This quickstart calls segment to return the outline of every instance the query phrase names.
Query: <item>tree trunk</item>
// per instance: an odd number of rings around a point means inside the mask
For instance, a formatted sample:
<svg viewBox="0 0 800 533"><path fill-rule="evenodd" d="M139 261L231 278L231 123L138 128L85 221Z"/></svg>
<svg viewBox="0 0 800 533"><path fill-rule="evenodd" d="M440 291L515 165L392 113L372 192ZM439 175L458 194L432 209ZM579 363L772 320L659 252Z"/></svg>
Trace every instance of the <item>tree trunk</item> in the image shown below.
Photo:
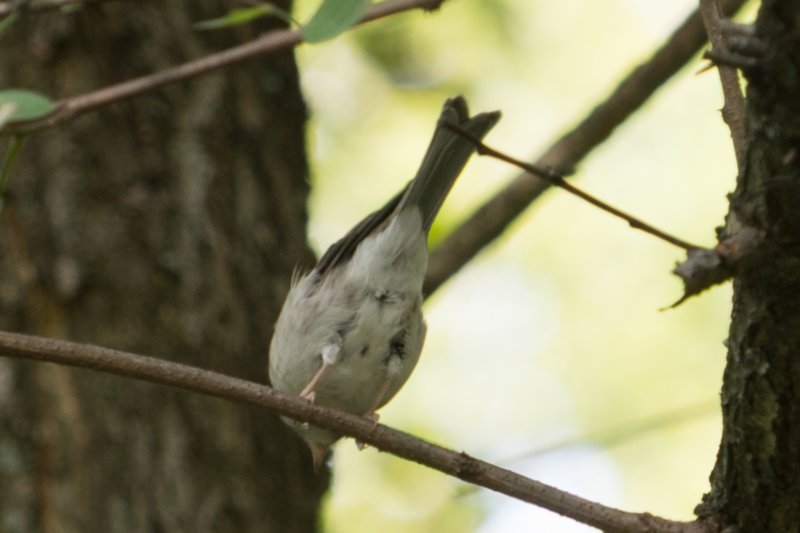
<svg viewBox="0 0 800 533"><path fill-rule="evenodd" d="M731 200L731 210L727 227L731 232L744 225L763 231L766 243L755 260L735 278L732 322L728 342L729 350L722 394L723 414L723 436L712 478L712 489L697 512L702 516L719 514L722 527L739 526L729 531L756 532L800 532L800 240L800 73L800 0L765 0L757 21L757 35L766 41L768 49L757 67L747 70L749 145L747 163Z"/></svg>
<svg viewBox="0 0 800 533"><path fill-rule="evenodd" d="M304 142L305 112L291 50L166 88L92 113L62 127L30 137L13 170L8 201L0 221L0 327L133 351L265 382L268 341L294 265L311 260L305 240L307 182ZM186 532L315 531L318 505L328 479L313 475L307 448L274 415L164 387L54 365L0 360L0 530L6 532ZM0 86L30 88L55 97L72 96L158 70L241 42L275 26L271 22L219 32L194 32L193 22L222 15L230 3L196 0L180 2L103 2L72 13L26 14L1 36Z"/></svg>

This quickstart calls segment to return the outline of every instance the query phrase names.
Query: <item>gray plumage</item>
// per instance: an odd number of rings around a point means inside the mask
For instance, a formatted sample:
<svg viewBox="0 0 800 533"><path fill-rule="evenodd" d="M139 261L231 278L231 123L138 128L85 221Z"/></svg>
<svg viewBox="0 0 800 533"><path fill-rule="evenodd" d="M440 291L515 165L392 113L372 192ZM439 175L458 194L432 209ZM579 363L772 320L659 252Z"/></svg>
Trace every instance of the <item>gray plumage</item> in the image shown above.
<svg viewBox="0 0 800 533"><path fill-rule="evenodd" d="M499 112L483 113L470 118L465 100L456 96L445 103L433 137L416 177L382 208L368 216L328 249L310 273L295 277L277 322L270 348L269 373L273 387L284 392L301 395L321 405L334 407L359 415L371 416L397 393L413 371L424 343L426 328L422 315L422 285L427 266L427 234L446 196L475 148L471 141L444 127L443 123L455 124L477 138L484 137L500 117ZM309 443L317 467L339 436L326 430L285 419Z"/></svg>

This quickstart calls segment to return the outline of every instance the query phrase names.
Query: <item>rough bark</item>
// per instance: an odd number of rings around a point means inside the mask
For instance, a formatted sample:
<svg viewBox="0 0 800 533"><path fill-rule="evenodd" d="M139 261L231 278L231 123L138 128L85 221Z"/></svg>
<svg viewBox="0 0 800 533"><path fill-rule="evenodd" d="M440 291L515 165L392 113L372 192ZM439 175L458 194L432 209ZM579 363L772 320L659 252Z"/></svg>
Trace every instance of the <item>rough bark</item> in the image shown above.
<svg viewBox="0 0 800 533"><path fill-rule="evenodd" d="M310 260L305 241L306 167L304 145L305 113L291 51L244 64L92 113L64 127L31 137L14 169L8 202L0 220L0 328L89 342L184 362L257 381L266 381L266 347L294 265ZM165 388L69 368L0 359L0 530L7 532L314 531L325 477L312 475L307 449L276 418L244 407ZM194 32L191 23L225 13L227 2L193 0L181 2L106 2L69 14L54 12L25 16L0 37L0 87L27 87L57 97L72 96L218 50L266 30L270 23L224 32Z"/></svg>
<svg viewBox="0 0 800 533"><path fill-rule="evenodd" d="M757 35L768 44L767 53L760 57L758 66L748 69L748 150L746 163L731 202L727 231L734 232L743 225L763 231L766 241L759 253L735 278L732 322L728 342L729 349L722 394L724 432L712 478L712 489L698 509L700 516L717 516L724 530L750 532L800 532L800 97L800 0L765 0L757 20Z"/></svg>

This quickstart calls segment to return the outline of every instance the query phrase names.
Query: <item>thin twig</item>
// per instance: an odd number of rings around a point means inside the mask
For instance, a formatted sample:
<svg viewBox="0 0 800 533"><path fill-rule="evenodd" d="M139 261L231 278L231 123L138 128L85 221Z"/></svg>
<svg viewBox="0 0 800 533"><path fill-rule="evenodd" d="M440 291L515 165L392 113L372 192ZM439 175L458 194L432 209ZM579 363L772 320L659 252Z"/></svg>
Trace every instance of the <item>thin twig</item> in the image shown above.
<svg viewBox="0 0 800 533"><path fill-rule="evenodd" d="M370 419L313 404L294 396L281 393L267 386L205 370L155 358L83 344L5 332L0 332L0 355L79 367L176 387L186 390L255 406L350 436L377 448L461 479L536 505L605 531L650 532L706 532L706 528L698 522L676 522L653 516L648 513L630 513L592 502L472 457L464 453L458 453L379 424Z"/></svg>
<svg viewBox="0 0 800 533"><path fill-rule="evenodd" d="M597 431L593 433L571 437L526 451L521 452L513 456L494 461L495 464L507 465L519 462L574 446L590 443L606 448L610 448L640 436L645 433L684 423L719 412L720 405L719 400L715 399L687 406L650 416L644 419L610 428Z"/></svg>
<svg viewBox="0 0 800 533"><path fill-rule="evenodd" d="M270 32L250 42L167 69L97 90L93 92L56 102L53 112L46 116L32 121L11 123L0 129L1 133L27 133L53 126L72 119L81 114L109 104L148 92L168 84L189 79L239 62L275 52L279 50L297 45L302 42L302 30L281 29ZM442 4L445 0L388 0L370 8L366 14L357 24L358 25L413 9L434 10Z"/></svg>
<svg viewBox="0 0 800 533"><path fill-rule="evenodd" d="M724 101L722 112L723 118L730 130L739 173L744 172L746 143L746 121L745 102L736 68L717 63ZM700 0L700 9L707 34L712 46L712 52L728 52L728 46L722 32L722 18L717 0Z"/></svg>
<svg viewBox="0 0 800 533"><path fill-rule="evenodd" d="M485 155L503 161L542 179L580 198L604 211L625 221L632 227L645 232L687 251L703 248L671 235L591 195L567 182L562 175L554 170L544 168L519 160L488 146L479 138L471 134L455 124L443 123L444 127L451 130L468 139L474 144L479 155Z"/></svg>
<svg viewBox="0 0 800 533"><path fill-rule="evenodd" d="M648 432L659 430L686 423L701 417L706 417L715 412L719 412L719 399L713 399L708 401L680 408L648 417L638 421L589 433L566 438L509 456L494 460L492 464L501 465L509 465L518 463L575 446L591 444L608 449L627 442ZM474 485L463 486L458 491L458 495L463 497L475 492L480 488Z"/></svg>
<svg viewBox="0 0 800 533"><path fill-rule="evenodd" d="M707 41L700 16L696 10L646 62L637 67L622 81L608 98L597 106L579 125L555 142L535 163L538 167L564 169L573 169L590 152L604 141L668 79L685 65ZM512 182L485 204L441 243L431 256L424 288L425 294L431 294L486 246L493 241L532 203L549 187L549 183L531 179L526 173L516 177ZM726 15L734 12L744 4L746 0L722 0L722 9Z"/></svg>

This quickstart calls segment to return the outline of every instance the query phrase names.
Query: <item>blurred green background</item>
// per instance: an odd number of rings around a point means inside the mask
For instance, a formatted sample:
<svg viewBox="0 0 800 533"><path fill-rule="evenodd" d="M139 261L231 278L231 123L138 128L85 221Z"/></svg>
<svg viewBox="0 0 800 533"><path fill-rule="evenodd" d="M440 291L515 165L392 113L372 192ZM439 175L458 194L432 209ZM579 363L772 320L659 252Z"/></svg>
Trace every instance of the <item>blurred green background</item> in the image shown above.
<svg viewBox="0 0 800 533"><path fill-rule="evenodd" d="M381 422L484 459L500 462L531 477L609 505L687 520L707 487L720 434L718 400L730 303L730 286L714 289L672 311L659 311L679 298L682 286L669 271L685 254L560 191L550 191L495 243L427 301L428 338L419 366L404 390L381 413ZM489 145L530 160L601 101L624 75L648 56L696 6L696 1L609 0L450 0L437 14L409 13L374 23L327 43L297 49L303 85L312 115L309 140L313 168L310 235L320 252L412 178L431 135L441 104L449 95L465 94L473 111L501 109L505 116L488 138ZM728 133L718 113L722 103L716 71L696 75L704 62L698 57L579 167L574 182L603 199L689 241L712 245L715 227L721 225L736 172ZM360 452L349 439L335 447L332 488L326 501L325 530L334 533L565 531L591 530L567 519L485 491L472 490L456 480L370 449ZM517 173L514 169L487 158L474 158L446 202L431 238L435 243ZM306 21L319 1L302 0L294 14Z"/></svg>

